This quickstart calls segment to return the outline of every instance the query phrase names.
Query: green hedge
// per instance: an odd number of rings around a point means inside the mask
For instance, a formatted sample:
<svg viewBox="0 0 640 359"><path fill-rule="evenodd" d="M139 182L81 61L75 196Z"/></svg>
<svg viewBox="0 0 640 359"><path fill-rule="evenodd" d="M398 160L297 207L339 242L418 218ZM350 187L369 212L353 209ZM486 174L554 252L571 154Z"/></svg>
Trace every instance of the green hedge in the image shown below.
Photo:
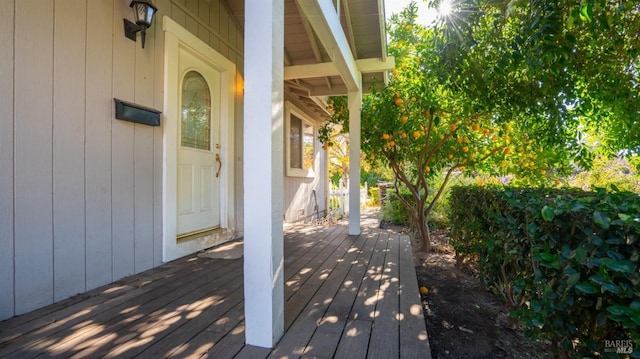
<svg viewBox="0 0 640 359"><path fill-rule="evenodd" d="M562 355L568 354L573 357L618 357L612 346L626 343L635 349L631 357L640 357L640 197L634 193L595 191L468 187L454 187L450 195L451 208L452 242L458 254L476 258L485 284L504 297L513 317L517 317L530 337L550 340ZM612 340L632 340L625 342L612 342Z"/></svg>

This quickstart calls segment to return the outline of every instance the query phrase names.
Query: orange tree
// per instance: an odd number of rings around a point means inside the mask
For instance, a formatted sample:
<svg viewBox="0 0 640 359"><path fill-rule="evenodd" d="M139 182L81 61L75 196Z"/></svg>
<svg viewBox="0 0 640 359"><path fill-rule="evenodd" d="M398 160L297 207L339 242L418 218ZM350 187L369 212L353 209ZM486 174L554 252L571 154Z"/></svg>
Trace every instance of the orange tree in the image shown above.
<svg viewBox="0 0 640 359"><path fill-rule="evenodd" d="M478 106L466 93L441 84L442 72L438 65L440 49L435 46L443 32L416 24L416 7L413 3L399 15L392 17L389 32L391 37L390 54L396 58L396 68L390 76L389 83L372 86L371 93L363 97L361 148L370 164L392 168L395 178L396 193L404 186L411 197L399 196L400 200L410 211L412 226L423 250L430 250L429 214L442 195L449 181L455 173L477 174L486 173L500 175L513 174L516 181L543 183L553 180L566 163L566 146L541 144L527 126L521 126L516 115L506 118L499 116L492 109ZM345 97L330 98L331 120L320 131L320 140L330 146L332 141L329 135L332 124L339 124L348 132L348 111ZM444 180L434 188L436 174L444 172Z"/></svg>

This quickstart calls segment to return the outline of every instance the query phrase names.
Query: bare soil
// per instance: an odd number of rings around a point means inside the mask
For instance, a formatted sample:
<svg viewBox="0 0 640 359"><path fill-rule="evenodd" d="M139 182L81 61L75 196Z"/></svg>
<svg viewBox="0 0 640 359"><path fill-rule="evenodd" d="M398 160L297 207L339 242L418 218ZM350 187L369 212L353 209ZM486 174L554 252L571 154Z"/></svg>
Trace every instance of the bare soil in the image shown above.
<svg viewBox="0 0 640 359"><path fill-rule="evenodd" d="M425 286L428 290L428 294L421 296L433 359L455 359L514 358L520 359L529 358L553 358L548 347L543 342L526 339L515 321L507 315L507 311L500 298L481 285L473 266L468 266L463 269L456 268L455 250L448 244L448 231L439 231L432 234L432 251L428 253L419 251L419 244L414 242L413 255L419 287ZM386 225L387 230L402 230L402 228Z"/></svg>

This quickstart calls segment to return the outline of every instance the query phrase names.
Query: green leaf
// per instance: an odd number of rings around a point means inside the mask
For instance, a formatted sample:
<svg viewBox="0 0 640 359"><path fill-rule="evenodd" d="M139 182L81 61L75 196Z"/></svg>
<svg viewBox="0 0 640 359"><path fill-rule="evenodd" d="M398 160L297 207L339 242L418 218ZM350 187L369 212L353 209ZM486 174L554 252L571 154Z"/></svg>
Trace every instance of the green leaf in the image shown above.
<svg viewBox="0 0 640 359"><path fill-rule="evenodd" d="M548 222L552 221L555 216L554 210L548 206L544 206L541 211L542 216L544 220Z"/></svg>
<svg viewBox="0 0 640 359"><path fill-rule="evenodd" d="M580 15L581 19L587 22L591 22L592 8L590 5L584 5L580 10Z"/></svg>
<svg viewBox="0 0 640 359"><path fill-rule="evenodd" d="M596 224L600 227L606 230L609 229L611 220L610 219L607 214L599 211L595 211L593 214L593 219Z"/></svg>
<svg viewBox="0 0 640 359"><path fill-rule="evenodd" d="M602 287L610 292L617 294L619 291L619 287L612 283L604 283Z"/></svg>
<svg viewBox="0 0 640 359"><path fill-rule="evenodd" d="M630 308L626 306L620 305L612 305L607 308L607 311L613 315L614 315L618 316L627 314L630 312Z"/></svg>
<svg viewBox="0 0 640 359"><path fill-rule="evenodd" d="M570 258L574 258L578 263L582 263L585 261L587 257L587 253L583 246L579 246L579 247L572 251Z"/></svg>
<svg viewBox="0 0 640 359"><path fill-rule="evenodd" d="M580 273L576 273L571 275L570 275L567 280L567 288L571 288L572 287L579 281L580 277Z"/></svg>
<svg viewBox="0 0 640 359"><path fill-rule="evenodd" d="M586 208L582 203L578 202L577 202L573 204L571 210L573 212L578 212Z"/></svg>
<svg viewBox="0 0 640 359"><path fill-rule="evenodd" d="M549 267L557 269L561 267L561 262L558 256L550 253L540 253L539 257L540 259L540 264L546 267Z"/></svg>
<svg viewBox="0 0 640 359"><path fill-rule="evenodd" d="M601 258L601 264L614 271L617 272L630 274L634 272L635 266L632 261L626 260L615 260L608 258Z"/></svg>
<svg viewBox="0 0 640 359"><path fill-rule="evenodd" d="M580 283L575 285L576 289L584 293L589 294L594 294L599 292L599 287L591 283L585 282Z"/></svg>

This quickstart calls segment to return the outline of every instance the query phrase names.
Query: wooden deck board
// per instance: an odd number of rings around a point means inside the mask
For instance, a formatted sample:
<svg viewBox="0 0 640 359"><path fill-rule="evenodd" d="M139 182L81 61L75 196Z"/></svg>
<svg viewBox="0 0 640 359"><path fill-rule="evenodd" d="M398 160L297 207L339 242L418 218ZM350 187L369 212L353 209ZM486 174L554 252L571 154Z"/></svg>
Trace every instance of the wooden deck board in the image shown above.
<svg viewBox="0 0 640 359"><path fill-rule="evenodd" d="M399 289L399 309L401 318L400 325L400 358L431 358L431 352L425 324L423 310L419 292L414 291L417 286L417 277L413 262L414 261L402 260L399 263L399 274L400 280ZM399 244L400 258L411 258L411 242L409 236L401 235Z"/></svg>
<svg viewBox="0 0 640 359"><path fill-rule="evenodd" d="M373 236L362 235L358 237L362 244L358 250L351 252L353 258L345 258L345 262L350 266L349 271L344 280L340 289L333 299L323 318L320 321L318 327L315 332L305 351L305 355L309 356L326 357L332 357L334 354L344 331L347 325L347 321L352 308L367 265L369 261L376 242L372 240Z"/></svg>
<svg viewBox="0 0 640 359"><path fill-rule="evenodd" d="M244 319L242 259L232 260L206 259L190 256L55 304L0 323L0 358L32 358L36 356L146 358L350 358L430 358L429 346L411 254L411 244L408 236L391 233L377 228L377 221L364 215L362 235L348 236L346 221L335 226L292 226L285 229L285 334L273 350L244 344Z"/></svg>
<svg viewBox="0 0 640 359"><path fill-rule="evenodd" d="M118 357L133 356L135 352L128 355L128 351L133 350L154 338L147 335L141 342L137 338L144 335L145 331L152 330L157 326L164 326L170 324L178 314L175 312L175 308L181 305L190 305L209 292L209 285L216 286L226 283L233 277L223 275L241 268L241 261L237 261L232 265L226 266L225 271L220 272L220 276L211 282L209 277L206 273L198 273L196 278L191 281L187 281L190 277L185 278L186 284L162 295L157 296L155 292L161 289L147 293L124 305L124 310L129 314L125 320L121 320L111 312L104 312L95 319L99 326L92 326L90 330L74 335L73 340L56 346L54 354L59 355L77 352L79 357L93 357L100 358L113 351ZM112 333L117 333L116 339Z"/></svg>
<svg viewBox="0 0 640 359"><path fill-rule="evenodd" d="M372 322L368 320L350 320L347 324L340 339L336 352L335 358L346 358L353 359L366 358L370 339Z"/></svg>
<svg viewBox="0 0 640 359"><path fill-rule="evenodd" d="M179 288L190 288L195 281L196 286L205 279L208 273L205 266L197 265L180 269L181 276L165 278L142 287L138 290L134 289L119 296L98 304L79 308L79 315L69 319L56 317L55 321L36 330L32 333L21 337L0 347L0 357L18 351L22 353L28 352L34 356L48 350L72 343L79 343L77 349L83 349L91 343L86 338L92 338L101 332L105 332L107 337L111 337L113 333L104 331L104 326L112 325L119 326L125 325L130 321L137 319L130 309L145 305L138 312L148 309L161 307L163 302L180 296ZM223 274L231 269L211 265L211 270ZM124 320L119 319L119 314L128 314ZM139 282L149 283L145 278ZM175 281L174 278L182 278ZM116 329L112 326L111 330ZM157 306L153 306L154 302Z"/></svg>
<svg viewBox="0 0 640 359"><path fill-rule="evenodd" d="M156 287L160 287L170 283L175 272L186 270L183 264L188 259L184 258L153 270L145 279L135 276L125 278L114 283L42 308L11 319L12 326L5 328L0 324L0 346L30 332L29 340L32 341L38 335L45 337L51 335L53 331L67 328L88 317L86 311L90 310L92 314L102 310L106 310L112 306L116 305ZM190 269L201 270L201 266ZM0 357L4 352L0 348ZM48 330L45 334L42 330Z"/></svg>

